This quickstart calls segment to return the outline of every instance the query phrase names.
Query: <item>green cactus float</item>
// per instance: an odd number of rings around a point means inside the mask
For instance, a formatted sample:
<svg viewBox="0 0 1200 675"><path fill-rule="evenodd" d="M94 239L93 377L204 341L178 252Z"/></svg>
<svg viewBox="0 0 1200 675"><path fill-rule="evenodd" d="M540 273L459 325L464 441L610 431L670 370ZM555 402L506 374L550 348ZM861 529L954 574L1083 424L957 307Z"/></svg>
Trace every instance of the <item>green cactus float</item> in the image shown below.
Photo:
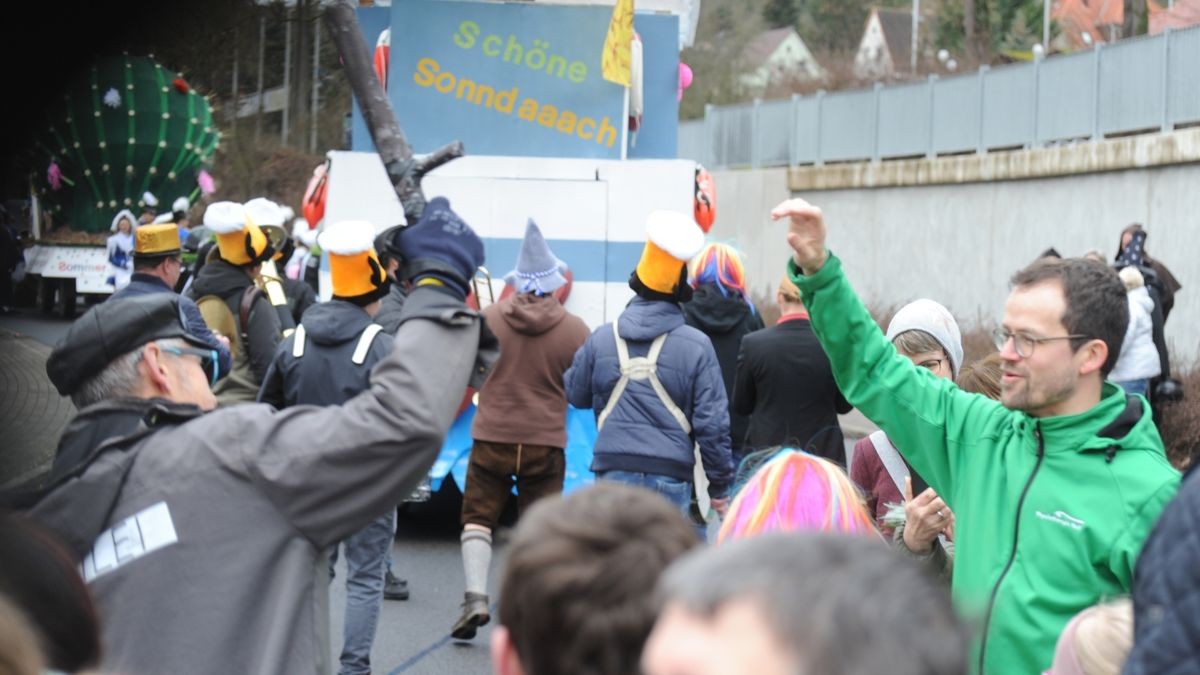
<svg viewBox="0 0 1200 675"><path fill-rule="evenodd" d="M143 195L148 192L156 196L165 210L177 197L186 196L193 202L200 191L197 183L211 183L203 168L216 149L220 137L208 100L191 88L181 75L164 67L149 57L124 56L103 59L70 80L64 88L58 109L50 112L48 125L36 142L48 167L33 179L44 209L58 223L75 231L107 234L114 215L124 208L136 211L145 205Z"/></svg>

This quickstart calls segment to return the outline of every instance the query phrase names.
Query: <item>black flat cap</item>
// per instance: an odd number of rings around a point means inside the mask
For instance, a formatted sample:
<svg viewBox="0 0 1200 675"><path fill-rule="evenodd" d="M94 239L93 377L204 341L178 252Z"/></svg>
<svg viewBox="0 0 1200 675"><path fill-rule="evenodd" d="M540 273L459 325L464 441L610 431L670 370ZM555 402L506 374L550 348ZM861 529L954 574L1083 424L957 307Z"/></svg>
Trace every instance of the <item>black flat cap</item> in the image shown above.
<svg viewBox="0 0 1200 675"><path fill-rule="evenodd" d="M199 347L212 349L216 346L190 333L181 309L179 297L170 293L153 293L105 302L90 309L71 326L66 335L55 347L45 365L49 378L61 395L70 396L86 381L97 374L115 359L151 341L170 338L181 338Z"/></svg>

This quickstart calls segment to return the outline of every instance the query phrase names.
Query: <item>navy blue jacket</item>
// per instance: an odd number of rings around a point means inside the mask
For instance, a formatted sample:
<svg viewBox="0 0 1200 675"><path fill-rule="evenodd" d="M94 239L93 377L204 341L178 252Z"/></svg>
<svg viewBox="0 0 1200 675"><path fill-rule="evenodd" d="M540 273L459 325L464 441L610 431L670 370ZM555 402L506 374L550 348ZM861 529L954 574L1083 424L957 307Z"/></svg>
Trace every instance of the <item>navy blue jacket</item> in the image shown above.
<svg viewBox="0 0 1200 675"><path fill-rule="evenodd" d="M678 304L637 298L623 311L616 323L618 334L628 342L630 358L647 355L653 338L669 332L658 360L657 375L669 395L691 423L692 434L686 434L655 393L649 381L631 381L597 437L591 469L596 472L618 470L658 474L689 482L693 481L694 443L698 443L712 498L726 497L734 474L730 449L728 401L715 351L707 335L686 325ZM621 375L612 324L606 324L597 329L575 355L572 366L564 376L569 402L577 408L592 408L598 416L605 407Z"/></svg>
<svg viewBox="0 0 1200 675"><path fill-rule="evenodd" d="M1193 673L1200 669L1200 526L1200 473L1194 464L1183 479L1176 497L1165 508L1145 544L1136 566L1133 590L1134 614L1134 645L1122 672L1126 675L1174 674Z"/></svg>
<svg viewBox="0 0 1200 675"><path fill-rule="evenodd" d="M352 357L363 331L372 323L372 319L360 306L337 299L314 305L305 312L302 323L306 334L304 352L301 357L294 357L295 332L280 342L259 392L258 400L282 408L300 404L339 405L368 389L371 369L391 352L394 338L383 332L376 335L363 363L359 365L353 364Z"/></svg>
<svg viewBox="0 0 1200 675"><path fill-rule="evenodd" d="M189 330L192 334L205 340L218 351L218 379L225 377L232 368L231 351L216 339L207 325L196 303L186 296L179 296L180 305ZM157 276L136 272L132 274L130 283L122 289L115 292L108 300L113 301L123 298L158 293L174 293L173 289Z"/></svg>

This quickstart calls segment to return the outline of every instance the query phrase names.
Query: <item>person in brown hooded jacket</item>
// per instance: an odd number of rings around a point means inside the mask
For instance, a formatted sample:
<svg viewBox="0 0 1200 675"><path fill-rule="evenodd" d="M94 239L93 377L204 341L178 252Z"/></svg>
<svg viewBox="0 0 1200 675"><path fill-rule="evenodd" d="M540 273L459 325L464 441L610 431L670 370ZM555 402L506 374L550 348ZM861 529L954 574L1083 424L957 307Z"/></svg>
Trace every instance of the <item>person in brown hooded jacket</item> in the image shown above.
<svg viewBox="0 0 1200 675"><path fill-rule="evenodd" d="M490 620L486 585L491 556L491 536L515 482L520 514L539 498L562 493L565 469L567 399L562 376L591 332L583 321L564 308L554 292L566 284L566 266L552 254L535 222L529 221L515 270L504 278L517 292L483 310L484 319L501 344L501 356L479 393L478 406L472 429L474 444L471 451L463 499L461 537L466 587L462 614L452 629L452 638L466 640L474 637L478 628Z"/></svg>

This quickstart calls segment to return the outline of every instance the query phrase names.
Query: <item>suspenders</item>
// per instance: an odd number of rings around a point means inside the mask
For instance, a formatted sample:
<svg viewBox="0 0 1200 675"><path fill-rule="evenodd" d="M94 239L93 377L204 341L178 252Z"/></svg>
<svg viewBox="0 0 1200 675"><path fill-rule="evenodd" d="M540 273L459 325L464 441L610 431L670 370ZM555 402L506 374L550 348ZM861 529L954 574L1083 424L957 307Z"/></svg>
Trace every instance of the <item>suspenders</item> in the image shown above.
<svg viewBox="0 0 1200 675"><path fill-rule="evenodd" d="M648 380L660 400L685 432L691 434L692 428L685 414L672 399L657 376L657 361L668 335L664 333L653 340L648 356L630 358L626 341L617 334L617 328L614 323L613 330L619 359L621 375L605 407L597 420L597 428L601 429L626 389L630 380L643 381Z"/></svg>
<svg viewBox="0 0 1200 675"><path fill-rule="evenodd" d="M360 336L351 360L356 366L364 363L374 339L382 330L382 326L372 323L366 327ZM300 358L304 355L306 340L306 332L304 327L301 323L294 332L294 343L292 351L293 357Z"/></svg>

